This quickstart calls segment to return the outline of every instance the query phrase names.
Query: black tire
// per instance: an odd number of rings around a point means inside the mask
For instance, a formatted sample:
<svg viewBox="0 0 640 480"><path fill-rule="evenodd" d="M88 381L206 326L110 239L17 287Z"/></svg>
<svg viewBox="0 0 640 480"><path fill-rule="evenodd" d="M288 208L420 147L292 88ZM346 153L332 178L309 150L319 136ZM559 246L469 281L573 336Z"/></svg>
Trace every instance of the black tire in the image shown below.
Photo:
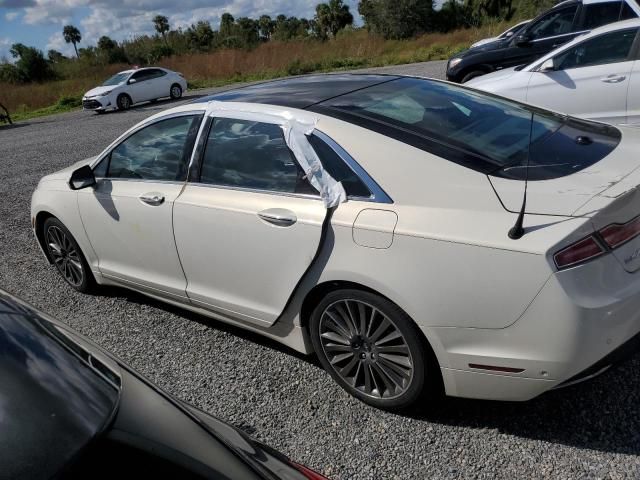
<svg viewBox="0 0 640 480"><path fill-rule="evenodd" d="M435 399L440 397L440 392L427 392L425 386L438 385L435 381L427 381L427 375L440 376L438 371L431 372L430 353L420 331L411 318L396 305L381 296L369 292L353 289L331 291L316 307L310 319L310 335L314 350L324 368L342 388L355 397L372 406L391 411L405 410L425 394ZM399 359L407 363L406 368L397 363ZM392 339L397 332L402 338ZM383 324L385 318L389 326L385 328ZM346 321L339 327L340 319Z"/></svg>
<svg viewBox="0 0 640 480"><path fill-rule="evenodd" d="M132 103L131 97L129 95L125 94L120 94L117 98L117 106L119 110L127 110L131 107Z"/></svg>
<svg viewBox="0 0 640 480"><path fill-rule="evenodd" d="M480 70L474 70L464 75L461 82L463 84L472 79L486 74L487 72Z"/></svg>
<svg viewBox="0 0 640 480"><path fill-rule="evenodd" d="M183 93L182 88L179 84L173 84L170 89L170 98L174 100L181 98Z"/></svg>
<svg viewBox="0 0 640 480"><path fill-rule="evenodd" d="M43 234L44 242L47 254L62 277L71 287L80 292L87 293L91 291L95 288L96 284L95 280L84 255L75 239L63 223L54 217L50 217L45 222L43 226ZM62 251L56 251L57 249L52 245L57 242Z"/></svg>

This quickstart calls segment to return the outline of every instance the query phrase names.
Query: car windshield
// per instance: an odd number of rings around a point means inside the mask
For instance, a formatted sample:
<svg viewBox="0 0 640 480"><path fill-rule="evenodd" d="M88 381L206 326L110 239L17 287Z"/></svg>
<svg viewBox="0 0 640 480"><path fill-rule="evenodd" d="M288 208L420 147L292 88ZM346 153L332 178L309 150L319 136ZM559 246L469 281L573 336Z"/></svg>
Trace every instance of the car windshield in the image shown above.
<svg viewBox="0 0 640 480"><path fill-rule="evenodd" d="M121 73L119 73L111 77L102 84L102 86L114 86L119 84L123 82L127 79L130 74L131 73L125 72Z"/></svg>
<svg viewBox="0 0 640 480"><path fill-rule="evenodd" d="M323 107L348 113L351 121L473 169L489 174L501 171L506 167L525 164L531 151L531 161L544 165L546 159L537 157L541 145L547 143L550 137L555 137L554 144L563 155L573 155L571 170L557 169L550 173L555 176L567 174L595 163L616 147L621 133L615 128L587 122L572 123L572 128L565 128L567 117L459 86L433 80L413 78L400 78L347 94L322 103ZM586 135L593 141L588 148L583 147L577 152L575 139L566 135L569 131L576 135ZM537 171L541 180L547 171L541 167ZM573 127L581 129L581 134Z"/></svg>
<svg viewBox="0 0 640 480"><path fill-rule="evenodd" d="M31 309L17 302L0 290L0 399L0 462L3 478L53 478L93 438L104 429L117 407L119 398L119 375L93 357L81 346L73 341L53 324Z"/></svg>

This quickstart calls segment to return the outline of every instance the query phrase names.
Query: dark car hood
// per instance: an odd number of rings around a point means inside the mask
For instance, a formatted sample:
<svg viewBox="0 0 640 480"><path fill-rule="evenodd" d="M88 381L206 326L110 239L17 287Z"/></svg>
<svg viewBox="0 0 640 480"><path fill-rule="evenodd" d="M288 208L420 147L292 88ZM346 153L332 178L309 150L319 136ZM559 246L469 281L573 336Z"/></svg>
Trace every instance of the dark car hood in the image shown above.
<svg viewBox="0 0 640 480"><path fill-rule="evenodd" d="M504 40L499 40L465 50L455 55L455 57L460 58L464 58L479 54L487 54L490 52L496 52L496 56L502 51L509 45L510 39L506 39Z"/></svg>
<svg viewBox="0 0 640 480"><path fill-rule="evenodd" d="M0 477L13 478L47 479L56 475L66 463L109 423L117 408L120 391L113 382L106 378L91 365L88 354L83 358L82 351L51 323L37 313L0 291L0 463L2 470Z"/></svg>

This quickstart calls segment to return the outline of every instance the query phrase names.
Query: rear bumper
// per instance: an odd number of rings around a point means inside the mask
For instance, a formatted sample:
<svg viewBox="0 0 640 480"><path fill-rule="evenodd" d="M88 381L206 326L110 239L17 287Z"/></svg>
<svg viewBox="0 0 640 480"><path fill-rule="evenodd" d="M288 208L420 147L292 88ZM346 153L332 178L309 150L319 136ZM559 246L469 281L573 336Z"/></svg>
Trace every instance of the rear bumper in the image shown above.
<svg viewBox="0 0 640 480"><path fill-rule="evenodd" d="M446 393L453 396L499 400L528 400L550 389L588 378L622 357L638 350L640 330L640 274L630 274L623 270L613 255L605 255L602 259L553 274L522 316L512 325L502 329L479 329L432 327L425 332L429 338L437 338L440 344L435 349L441 366ZM469 366L478 364L519 369L517 373L488 371Z"/></svg>

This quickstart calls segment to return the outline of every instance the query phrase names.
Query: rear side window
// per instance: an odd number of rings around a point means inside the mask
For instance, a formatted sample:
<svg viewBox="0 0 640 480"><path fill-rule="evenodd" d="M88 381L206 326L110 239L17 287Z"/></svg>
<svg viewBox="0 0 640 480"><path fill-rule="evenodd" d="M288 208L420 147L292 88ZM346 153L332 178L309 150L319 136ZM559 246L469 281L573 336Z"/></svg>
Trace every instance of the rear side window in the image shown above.
<svg viewBox="0 0 640 480"><path fill-rule="evenodd" d="M222 118L216 118L211 128L206 145L200 177L200 182L214 185L290 193L318 194L306 179L303 171L285 142L282 128L278 125L253 121Z"/></svg>
<svg viewBox="0 0 640 480"><path fill-rule="evenodd" d="M618 21L621 12L622 2L617 1L615 2L606 2L590 4L585 5L585 9L584 24L582 29L589 30Z"/></svg>
<svg viewBox="0 0 640 480"><path fill-rule="evenodd" d="M201 115L190 115L177 117L159 121L134 133L113 149L108 157L99 164L93 171L96 176L103 176L111 178L153 180L160 181L181 181L185 179L188 159L190 155Z"/></svg>
<svg viewBox="0 0 640 480"><path fill-rule="evenodd" d="M577 5L576 5L565 8L556 10L539 19L539 20L528 29L528 33L533 40L562 35L572 32L573 23L577 10Z"/></svg>
<svg viewBox="0 0 640 480"><path fill-rule="evenodd" d="M320 159L323 166L330 175L337 181L341 182L348 196L352 197L369 198L372 194L362 181L340 157L334 150L321 139L315 135L312 135L307 138Z"/></svg>
<svg viewBox="0 0 640 480"><path fill-rule="evenodd" d="M593 38L578 45L570 49L556 58L555 63L558 69L562 70L627 61L636 36L638 32L638 28L612 32Z"/></svg>
<svg viewBox="0 0 640 480"><path fill-rule="evenodd" d="M531 145L534 161L539 163L535 177L539 179L554 178L570 174L594 164L613 150L620 140L620 133L616 128L589 122L578 122L563 116L459 86L426 79L401 78L344 95L315 106L309 109L344 120L403 142L442 158L483 173L504 176L504 169L510 168L509 178L524 178L524 170L512 167L526 164ZM570 161L555 162L552 169L540 149L552 136L556 146L566 144L559 151L571 156ZM577 144L576 139L581 136L589 137L587 143ZM578 126L568 128L569 121Z"/></svg>

